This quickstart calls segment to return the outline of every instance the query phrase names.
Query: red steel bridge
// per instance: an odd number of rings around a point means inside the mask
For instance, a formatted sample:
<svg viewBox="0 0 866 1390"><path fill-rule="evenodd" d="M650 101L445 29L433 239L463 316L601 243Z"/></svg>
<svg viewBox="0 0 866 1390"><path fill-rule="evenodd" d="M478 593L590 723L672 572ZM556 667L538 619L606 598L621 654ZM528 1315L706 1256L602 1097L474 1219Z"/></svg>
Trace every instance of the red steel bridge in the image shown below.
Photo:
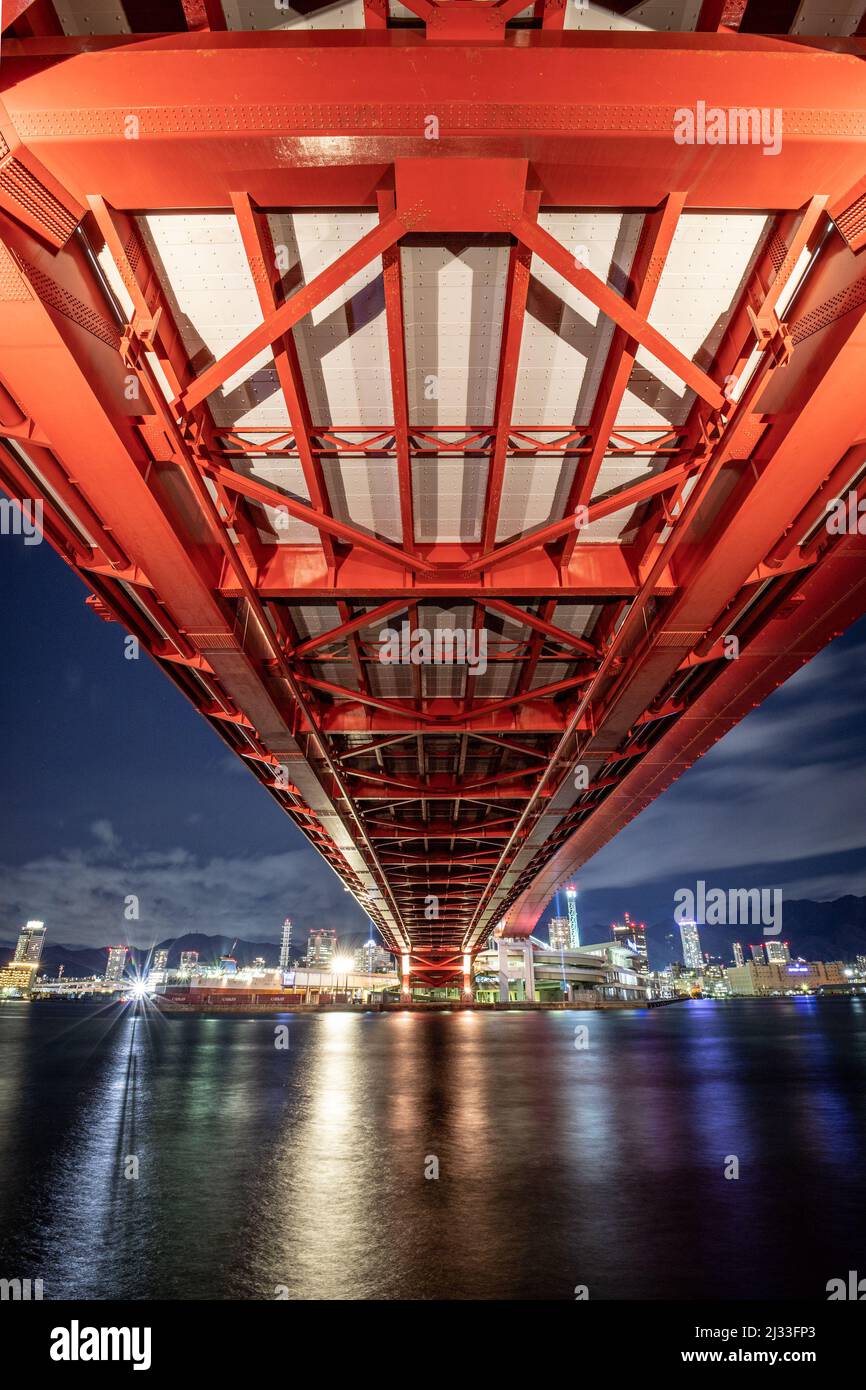
<svg viewBox="0 0 866 1390"><path fill-rule="evenodd" d="M44 535L86 584L95 617L123 624L349 886L416 983L457 979L497 923L527 935L557 887L764 697L866 609L866 539L826 527L827 502L845 496L855 519L866 467L866 46L861 0L652 0L636 7L514 0L295 0L5 0L0 86L0 484L24 505L42 504ZM382 663L381 634L454 629L488 636L487 665ZM714 138L730 110L767 121Z"/></svg>

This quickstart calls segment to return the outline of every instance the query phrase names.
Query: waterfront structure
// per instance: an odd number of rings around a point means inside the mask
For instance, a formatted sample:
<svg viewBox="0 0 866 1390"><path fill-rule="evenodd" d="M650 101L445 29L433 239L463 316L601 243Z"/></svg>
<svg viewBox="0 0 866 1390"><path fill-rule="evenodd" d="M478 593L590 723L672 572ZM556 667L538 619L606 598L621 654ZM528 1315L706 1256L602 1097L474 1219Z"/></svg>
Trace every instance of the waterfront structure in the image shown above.
<svg viewBox="0 0 866 1390"><path fill-rule="evenodd" d="M287 916L284 920L282 928L279 962L279 966L281 970L286 971L290 968L291 958L292 920Z"/></svg>
<svg viewBox="0 0 866 1390"><path fill-rule="evenodd" d="M742 943L736 941L732 943L733 959L735 967L744 965L744 959Z"/></svg>
<svg viewBox="0 0 866 1390"><path fill-rule="evenodd" d="M275 1009L300 1004L371 1003L398 996L400 980L395 970L369 973L355 970L352 958L341 959L341 968L337 974L330 968L317 970L305 969L294 970L242 968L233 974L216 977L202 972L188 981L166 984L157 990L155 1000L169 1008L205 1009L211 1007L234 1009Z"/></svg>
<svg viewBox="0 0 866 1390"><path fill-rule="evenodd" d="M581 1003L644 1002L649 994L649 979L635 950L611 942L583 945L577 949L550 946L533 938L495 936L476 958L473 983L475 1000L481 1003L504 1002Z"/></svg>
<svg viewBox="0 0 866 1390"><path fill-rule="evenodd" d="M31 994L35 981L38 964L33 962L12 960L4 967L0 968L0 997L15 998L29 998Z"/></svg>
<svg viewBox="0 0 866 1390"><path fill-rule="evenodd" d="M773 941L768 940L765 944L766 959L768 964L783 964L790 961L789 945L785 942Z"/></svg>
<svg viewBox="0 0 866 1390"><path fill-rule="evenodd" d="M680 930L684 963L687 969L698 971L702 970L704 964L697 924L693 921L680 923Z"/></svg>
<svg viewBox="0 0 866 1390"><path fill-rule="evenodd" d="M123 978L128 948L124 945L113 945L108 948L108 955L104 979L105 983L112 984L120 982Z"/></svg>
<svg viewBox="0 0 866 1390"><path fill-rule="evenodd" d="M117 989L115 983L107 983L103 974L86 977L73 977L62 975L62 966L57 977L53 979L42 977L35 981L32 988L32 997L41 998L61 997L68 998L81 998L97 995L116 997Z"/></svg>
<svg viewBox="0 0 866 1390"><path fill-rule="evenodd" d="M27 922L20 932L16 946L13 960L17 963L21 962L38 965L41 959L45 938L46 929L42 921L33 920Z"/></svg>
<svg viewBox="0 0 866 1390"><path fill-rule="evenodd" d="M568 944L571 949L578 949L580 945L580 937L577 913L577 888L573 885L567 885L566 892L567 913L569 928L569 935Z"/></svg>
<svg viewBox="0 0 866 1390"><path fill-rule="evenodd" d="M847 983L844 964L840 962L808 962L802 961L768 964L761 964L753 960L740 967L730 968L725 972L733 995L753 997L811 992L826 986L839 986Z"/></svg>
<svg viewBox="0 0 866 1390"><path fill-rule="evenodd" d="M555 917L550 919L548 926L549 946L556 951L569 945L569 922L567 917Z"/></svg>

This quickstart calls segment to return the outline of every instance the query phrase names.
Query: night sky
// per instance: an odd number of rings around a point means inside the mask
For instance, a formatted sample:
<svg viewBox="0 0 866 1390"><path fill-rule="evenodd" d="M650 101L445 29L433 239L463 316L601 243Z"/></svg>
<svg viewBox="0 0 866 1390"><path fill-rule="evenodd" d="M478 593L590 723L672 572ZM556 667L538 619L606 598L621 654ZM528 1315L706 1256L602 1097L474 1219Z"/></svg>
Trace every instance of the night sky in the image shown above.
<svg viewBox="0 0 866 1390"><path fill-rule="evenodd" d="M100 944L120 939L140 946L189 931L277 941L283 916L291 915L299 942L314 925L334 925L339 934L364 932L367 920L340 882L251 775L149 659L124 660L124 628L103 622L85 606L86 589L47 543L26 548L19 537L0 536L3 766L4 829L0 849L0 938L10 941L25 918L43 918L53 943ZM674 890L704 877L709 887L781 886L786 897L830 898L866 892L866 731L862 717L866 681L866 619L830 646L730 734L577 875L583 928L630 913L651 922L672 919ZM123 899L128 893L140 896L141 921L124 922Z"/></svg>

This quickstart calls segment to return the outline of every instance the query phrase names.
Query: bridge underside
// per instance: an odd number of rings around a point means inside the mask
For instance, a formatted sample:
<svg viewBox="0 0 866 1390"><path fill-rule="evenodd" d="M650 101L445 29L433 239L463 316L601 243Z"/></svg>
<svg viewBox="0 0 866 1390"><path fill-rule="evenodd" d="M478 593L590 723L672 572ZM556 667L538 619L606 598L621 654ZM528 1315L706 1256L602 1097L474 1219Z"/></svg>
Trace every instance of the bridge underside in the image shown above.
<svg viewBox="0 0 866 1390"><path fill-rule="evenodd" d="M571 31L564 6L426 5L347 4L359 27L242 31L233 3L153 7L188 15L190 33L74 35L65 4L40 0L4 34L0 133L0 482L11 497L43 503L45 535L87 584L93 609L132 633L341 876L417 981L450 980L498 923L528 935L555 889L766 694L866 609L866 542L857 534L827 532L826 501L859 494L866 465L866 111L865 40L720 32L703 5L703 33L653 33L624 20L610 32ZM678 142L677 114L704 106L781 111L781 146ZM467 659L382 661L385 632L465 634Z"/></svg>

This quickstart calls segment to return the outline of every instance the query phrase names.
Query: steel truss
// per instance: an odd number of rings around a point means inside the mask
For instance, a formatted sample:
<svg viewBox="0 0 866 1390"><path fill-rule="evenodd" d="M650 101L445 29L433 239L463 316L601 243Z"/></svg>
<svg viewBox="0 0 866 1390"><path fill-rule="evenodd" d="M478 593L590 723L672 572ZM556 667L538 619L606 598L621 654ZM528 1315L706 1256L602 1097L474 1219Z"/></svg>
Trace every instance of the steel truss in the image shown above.
<svg viewBox="0 0 866 1390"><path fill-rule="evenodd" d="M218 33L216 5L191 32L150 41L67 39L33 26L5 42L0 177L0 482L11 496L43 502L46 537L86 583L95 612L128 628L338 872L418 981L451 980L499 922L528 935L558 885L787 675L866 608L866 557L860 536L829 537L821 526L826 497L859 488L866 458L866 268L859 253L866 116L865 41L782 41L741 34L580 34L561 32L562 5L543 7L544 30L514 36L505 24L522 6L414 3L426 32L387 29L382 5L367 5L369 36ZM494 419L430 428L409 419L399 244L408 234L504 234L511 246ZM263 322L219 360L195 372L133 214L189 206L233 211L259 299ZM650 309L681 214L694 208L771 210L775 222L711 364L697 366L650 324ZM362 267L382 258L393 423L378 429L314 424L291 329ZM595 407L584 425L541 426L514 418L515 385L533 254L557 271L616 325ZM414 666L411 695L381 695L375 678L381 625L417 627L424 604L466 607L490 637L488 660L520 668L513 694L434 693ZM374 207L377 226L309 283L285 294L268 231L267 208ZM417 541L412 460L452 453L486 466L484 532L474 546ZM644 209L644 225L626 292L618 295L541 227L539 209L572 205ZM720 90L729 104L783 105L791 137L772 161L732 145L703 160L670 139L671 113ZM332 455L396 461L402 542L335 516L322 464ZM574 459L573 485L561 518L502 542L496 536L506 464L513 457ZM271 348L290 426L283 431L217 427L210 397L264 348ZM645 348L695 394L683 428L639 431L616 422L638 348ZM652 454L661 470L606 496L595 492L604 457ZM262 456L299 461L308 501L243 471ZM624 545L582 541L586 525L638 506L637 538ZM265 507L311 525L318 544L267 543ZM557 621L557 605L574 599L599 606L592 632L578 637ZM337 617L324 633L298 626L300 605L327 600ZM779 297L805 259L809 267L780 320ZM438 113L443 136L434 150L422 134L425 114ZM124 139L123 117L139 102L142 138ZM123 303L96 258L108 254L126 291ZM739 638L740 661L724 660L723 638Z"/></svg>

